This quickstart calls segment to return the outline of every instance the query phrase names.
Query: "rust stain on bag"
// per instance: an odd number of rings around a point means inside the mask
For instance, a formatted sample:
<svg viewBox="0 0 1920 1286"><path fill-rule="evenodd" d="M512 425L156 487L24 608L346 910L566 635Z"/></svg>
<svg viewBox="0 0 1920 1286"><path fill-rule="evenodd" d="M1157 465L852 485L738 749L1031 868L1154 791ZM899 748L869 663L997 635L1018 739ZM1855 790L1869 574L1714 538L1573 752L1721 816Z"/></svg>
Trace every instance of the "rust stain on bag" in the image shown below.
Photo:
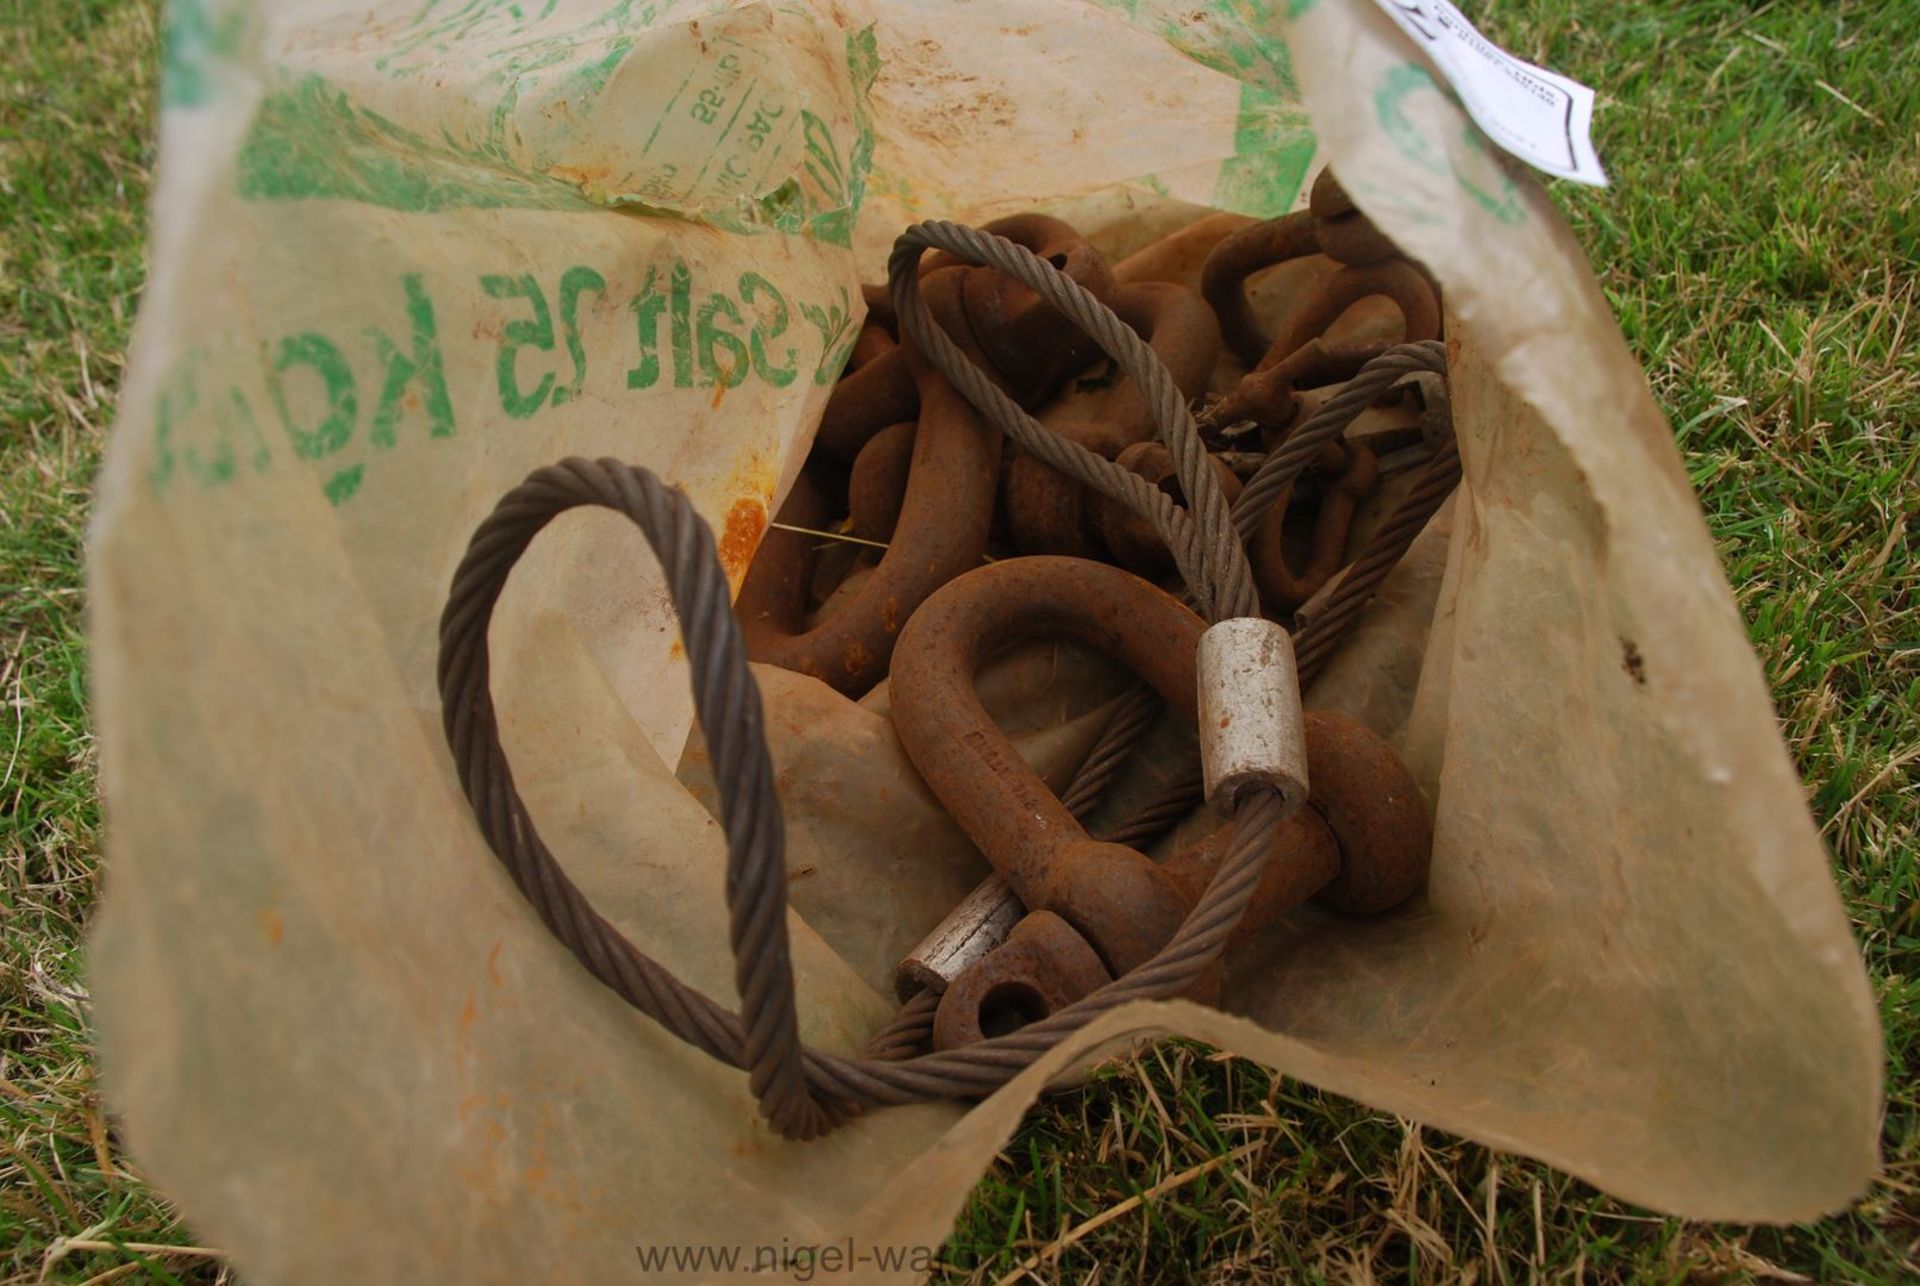
<svg viewBox="0 0 1920 1286"><path fill-rule="evenodd" d="M730 581L737 584L751 561L767 523L767 510L764 502L756 497L741 497L735 501L728 511L723 530L718 542L718 555Z"/></svg>

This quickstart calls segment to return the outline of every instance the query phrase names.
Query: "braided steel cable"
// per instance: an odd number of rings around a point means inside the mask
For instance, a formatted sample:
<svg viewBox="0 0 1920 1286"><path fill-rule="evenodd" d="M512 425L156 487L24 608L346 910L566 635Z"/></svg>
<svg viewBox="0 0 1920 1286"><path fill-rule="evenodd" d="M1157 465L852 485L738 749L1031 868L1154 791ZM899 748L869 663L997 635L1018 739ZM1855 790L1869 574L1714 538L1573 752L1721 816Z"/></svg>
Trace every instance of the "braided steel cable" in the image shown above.
<svg viewBox="0 0 1920 1286"><path fill-rule="evenodd" d="M1139 806L1119 824L1095 837L1101 841L1140 848L1152 842L1199 806L1205 797L1203 776L1197 768L1171 782Z"/></svg>
<svg viewBox="0 0 1920 1286"><path fill-rule="evenodd" d="M762 1111L784 1134L812 1138L842 1115L809 1095L800 1062L785 904L784 830L766 745L758 689L746 676L744 652L709 529L680 494L663 486L651 473L608 460L571 459L536 471L504 497L475 532L456 574L441 621L438 675L445 730L460 781L489 845L548 928L594 975L638 1008L716 1058L746 1069ZM682 984L599 916L556 862L525 810L501 745L489 683L488 625L513 565L554 516L589 504L622 513L638 525L661 561L687 646L698 720L709 742L728 847L727 890L737 986L750 1019L744 1024L705 995Z"/></svg>
<svg viewBox="0 0 1920 1286"><path fill-rule="evenodd" d="M1061 801L1071 815L1082 821L1090 814L1130 756L1139 739L1150 729L1161 708L1161 698L1151 686L1141 683L1131 688L1120 697L1118 706L1078 769Z"/></svg>
<svg viewBox="0 0 1920 1286"><path fill-rule="evenodd" d="M1210 623L1238 616L1259 616L1258 600L1244 552L1230 520L1228 506L1184 396L1152 349L1106 305L1027 249L999 236L946 221L913 224L897 241L888 262L889 288L902 332L983 417L1034 457L1148 519L1167 545L1202 614ZM925 249L939 249L1013 276L1085 331L1140 388L1172 457L1188 506L1182 507L1148 481L1041 425L968 358L933 318L919 290L918 266Z"/></svg>
<svg viewBox="0 0 1920 1286"><path fill-rule="evenodd" d="M763 715L710 531L685 498L645 469L616 461L573 458L534 472L501 500L470 540L442 614L438 673L445 731L459 779L483 838L549 929L597 979L684 1041L747 1073L760 1110L780 1135L816 1138L865 1107L985 1095L1102 1013L1132 1001L1179 996L1201 978L1242 918L1260 879L1284 806L1273 791L1249 791L1236 808L1233 836L1214 879L1165 947L1146 963L1083 999L1009 1035L950 1052L901 1057L919 1045L930 999L912 1003L876 1037L867 1057L850 1057L809 1049L799 1039L786 911L784 829L764 738ZM740 1015L681 981L597 914L542 840L514 784L491 695L487 627L514 564L554 516L580 506L604 506L638 524L663 566L692 671L696 713L709 745L727 842L726 891ZM952 224L923 224L901 239L889 268L903 327L977 408L1034 455L1149 518L1168 544L1209 620L1257 613L1257 598L1237 534L1184 401L1151 351L1105 307L1020 247ZM1090 332L1146 392L1193 504L1191 514L1136 476L1043 429L1001 393L932 323L910 269L930 245L981 258L1028 284Z"/></svg>
<svg viewBox="0 0 1920 1286"><path fill-rule="evenodd" d="M1357 621L1360 613L1457 485L1462 474L1456 439L1449 436L1426 466L1412 489L1405 495L1342 576L1322 608L1295 632L1296 662L1303 691L1313 685ZM1142 804L1113 829L1099 836L1100 840L1137 847L1151 842L1198 806L1204 798L1203 780L1197 771L1178 778ZM1122 760L1130 746L1107 746L1104 734L1098 750ZM1319 447L1317 443L1294 458L1304 461ZM1302 430L1315 426L1321 417L1316 415ZM1239 525L1242 512L1236 504L1234 519ZM1287 477L1271 495L1293 480Z"/></svg>
<svg viewBox="0 0 1920 1286"><path fill-rule="evenodd" d="M1250 477L1232 508L1232 524L1242 540L1249 539L1278 497L1293 484L1325 443L1343 433L1359 414L1395 384L1411 374L1427 372L1447 375L1445 344L1437 340L1397 345L1372 359L1310 418L1297 426Z"/></svg>
<svg viewBox="0 0 1920 1286"><path fill-rule="evenodd" d="M938 993L923 989L908 999L897 1013L869 1042L863 1051L863 1057L876 1060L897 1061L924 1052L931 1044L935 1016L940 998Z"/></svg>
<svg viewBox="0 0 1920 1286"><path fill-rule="evenodd" d="M1370 540L1319 611L1296 634L1296 657L1303 690L1319 676L1375 591L1455 489L1463 473L1456 439L1449 436L1425 467L1417 481Z"/></svg>
<svg viewBox="0 0 1920 1286"><path fill-rule="evenodd" d="M663 485L649 471L614 460L572 459L538 470L506 494L470 540L442 615L438 675L448 747L483 838L554 936L601 982L680 1038L748 1074L761 1111L780 1134L797 1139L817 1137L863 1107L988 1094L1099 1014L1129 1001L1177 996L1198 980L1243 916L1268 856L1268 839L1281 818L1277 796L1249 795L1236 814L1234 839L1218 875L1166 947L1146 964L1083 1000L1010 1035L959 1050L910 1058L851 1058L805 1048L799 1041L786 917L783 827L765 744L762 712L709 528L682 494ZM696 713L709 744L728 847L726 885L741 1015L679 980L595 911L546 846L515 786L491 696L487 628L513 565L554 516L581 506L604 506L638 524L663 566L692 670Z"/></svg>

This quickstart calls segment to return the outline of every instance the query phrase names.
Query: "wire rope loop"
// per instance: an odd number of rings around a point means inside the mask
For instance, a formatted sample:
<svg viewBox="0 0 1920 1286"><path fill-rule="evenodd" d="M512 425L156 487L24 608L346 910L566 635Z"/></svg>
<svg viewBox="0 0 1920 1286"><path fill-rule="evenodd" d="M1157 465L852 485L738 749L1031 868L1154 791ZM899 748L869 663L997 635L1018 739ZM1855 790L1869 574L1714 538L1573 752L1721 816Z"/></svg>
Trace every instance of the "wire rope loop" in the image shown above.
<svg viewBox="0 0 1920 1286"><path fill-rule="evenodd" d="M1226 860L1170 941L1150 961L1077 1003L1012 1034L952 1052L902 1057L918 1040L905 1016L867 1058L852 1058L809 1049L800 1043L786 914L784 830L764 733L764 719L709 528L683 496L638 465L573 458L534 472L505 495L472 536L442 615L438 675L445 731L459 779L485 840L544 923L596 978L679 1037L747 1074L762 1113L780 1134L801 1140L823 1134L867 1106L977 1096L1002 1085L1071 1033L1121 1003L1179 995L1209 966L1243 916L1269 856L1268 841L1283 814L1277 794L1261 788L1242 798ZM689 657L696 711L712 754L727 848L726 890L742 1017L678 979L597 914L546 847L514 785L490 691L489 623L513 566L553 517L584 505L613 509L638 524L663 566ZM1189 494L1202 496L1191 516L1142 480L1042 428L1016 406L935 326L911 279L921 249L932 244L963 254L998 239L943 223L912 247L904 237L891 264L896 307L911 335L978 409L1034 453L1155 521L1212 616L1252 614L1252 583L1229 515L1207 469ZM1082 325L1147 389L1177 460L1187 448L1205 459L1192 419L1154 354L1111 313L1024 249L1005 242L988 260L1034 287ZM1460 475L1451 440L1332 602L1301 662L1318 664L1365 598ZM1431 342L1389 350L1299 431L1302 438L1338 432L1365 402L1409 371L1445 369L1444 349ZM1291 452L1269 475L1290 482Z"/></svg>
<svg viewBox="0 0 1920 1286"><path fill-rule="evenodd" d="M1033 1025L966 1049L902 1058L847 1057L806 1048L799 1041L786 914L784 835L758 694L746 661L710 530L683 496L645 469L615 460L572 458L536 471L506 494L476 530L456 573L441 622L438 676L448 747L482 836L547 928L597 979L677 1036L723 1062L745 1069L763 1116L785 1137L804 1140L825 1133L868 1106L979 1096L998 1088L1070 1034L1105 1012L1133 1000L1167 998L1184 992L1214 960L1246 911L1270 854L1269 840L1282 815L1277 795L1253 791L1239 804L1226 860L1170 941L1152 959L1106 987ZM728 849L726 879L732 945L744 1018L676 978L595 911L543 842L514 784L491 695L487 630L512 568L540 531L559 514L585 505L610 508L637 523L662 563L686 644L697 713L712 755Z"/></svg>
<svg viewBox="0 0 1920 1286"><path fill-rule="evenodd" d="M598 978L683 1037L746 1070L762 1111L783 1133L811 1136L829 1128L838 1112L813 1098L806 1084L796 1018L785 905L784 829L766 742L758 689L751 678L710 529L680 492L663 485L650 471L613 460L573 459L536 471L504 497L476 531L458 571L441 624L439 679L445 728L459 776L486 840L548 926ZM662 566L684 637L698 718L712 752L728 851L726 881L737 984L747 1016L745 1022L666 974L593 910L539 837L512 780L492 703L487 628L510 571L538 533L559 514L584 505L604 507L627 516L640 528Z"/></svg>

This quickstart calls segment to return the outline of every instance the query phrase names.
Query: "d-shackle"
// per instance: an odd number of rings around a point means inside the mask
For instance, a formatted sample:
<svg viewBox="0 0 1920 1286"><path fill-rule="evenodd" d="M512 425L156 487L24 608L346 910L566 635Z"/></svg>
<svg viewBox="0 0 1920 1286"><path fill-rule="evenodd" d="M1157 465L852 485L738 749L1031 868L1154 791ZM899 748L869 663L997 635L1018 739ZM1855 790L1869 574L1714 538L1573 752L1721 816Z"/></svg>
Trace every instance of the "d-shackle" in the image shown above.
<svg viewBox="0 0 1920 1286"><path fill-rule="evenodd" d="M1305 558L1298 563L1290 558L1286 543L1286 523L1297 483L1280 492L1248 542L1248 555L1256 583L1269 610L1284 614L1293 613L1339 571L1358 504L1375 488L1379 468L1373 452L1363 445L1332 440L1324 444L1313 465L1322 489Z"/></svg>
<svg viewBox="0 0 1920 1286"><path fill-rule="evenodd" d="M1155 351L1185 398L1195 397L1204 389L1221 349L1219 328L1209 307L1195 292L1171 283L1147 282L1117 287L1110 302L1115 314ZM1096 551L1089 493L1083 484L1030 456L1016 453L1006 464L1004 490L1009 532L1022 552L1092 557ZM1039 417L1044 426L1111 460L1130 445L1154 438L1156 426L1144 392L1131 380L1120 374L1113 386L1092 400L1067 398Z"/></svg>
<svg viewBox="0 0 1920 1286"><path fill-rule="evenodd" d="M1032 557L1004 561L972 572L934 594L904 631L893 669L893 716L897 733L920 774L1003 877L1011 893L1033 911L999 950L966 952L975 962L950 979L935 1032L944 1048L976 1038L1000 1008L1031 1020L1129 970L1161 947L1217 871L1231 832L1223 829L1161 866L1131 848L1094 841L1016 754L982 708L971 683L980 662L1004 642L1050 635L1074 638L1116 656L1157 689L1179 717L1198 718L1196 651L1204 624L1173 597L1117 568L1064 558ZM1315 783L1308 807L1286 819L1272 841L1276 850L1243 925L1249 932L1312 896L1354 914L1381 911L1410 896L1423 882L1432 839L1423 801L1406 768L1380 739L1346 716L1315 713L1305 719ZM975 929L1011 922L996 908ZM968 901L993 898L989 884Z"/></svg>
<svg viewBox="0 0 1920 1286"><path fill-rule="evenodd" d="M832 388L815 435L816 449L850 463L873 436L889 425L912 421L918 414L919 390L904 349L899 344L885 287L861 286L869 312L850 355L848 367Z"/></svg>
<svg viewBox="0 0 1920 1286"><path fill-rule="evenodd" d="M988 715L972 686L981 662L1007 642L1050 636L1075 639L1116 658L1158 691L1176 717L1198 722L1197 651L1205 627L1201 619L1170 595L1125 570L1082 560L1041 556L1005 560L966 574L930 597L902 632L892 671L892 713L897 735L923 779L1029 909L1053 910L1085 936L1116 977L1147 958L1170 938L1199 887L1133 849L1094 840L1012 747ZM1370 897L1354 899L1341 890L1397 887L1405 897L1424 871L1424 806L1393 822L1414 843L1362 849L1381 869L1335 889L1343 910L1377 910ZM1393 798L1418 802L1418 791L1402 768L1377 784ZM1309 733L1331 716L1310 718Z"/></svg>
<svg viewBox="0 0 1920 1286"><path fill-rule="evenodd" d="M961 289L964 316L987 367L1015 400L1031 407L1051 394L1070 376L1087 365L1100 353L1096 342L1031 288L994 268L970 264L943 250L924 259L922 275L964 265ZM1103 255L1069 223L1041 213L1024 213L991 220L980 229L1024 247L1104 302L1112 290L1112 273Z"/></svg>
<svg viewBox="0 0 1920 1286"><path fill-rule="evenodd" d="M1229 345L1256 371L1264 371L1291 356L1303 343L1325 331L1354 304L1372 296L1386 297L1400 310L1403 320L1402 343L1438 338L1440 319L1437 289L1424 270L1406 258L1360 213L1329 170L1323 170L1313 186L1310 208L1246 227L1222 239L1209 254L1202 271L1202 291L1220 316L1222 332ZM1255 317L1245 291L1246 280L1269 267L1315 254L1323 254L1342 266L1311 291L1271 335L1265 332Z"/></svg>
<svg viewBox="0 0 1920 1286"><path fill-rule="evenodd" d="M982 562L996 494L1001 437L917 351L903 347L918 388L921 418L913 439L907 488L885 555L845 603L824 620L809 626L805 619L804 566L810 563L810 536L786 530L770 531L740 591L736 609L750 658L809 674L854 697L863 694L886 675L901 627L934 589Z"/></svg>
<svg viewBox="0 0 1920 1286"><path fill-rule="evenodd" d="M1115 657L1163 695L1178 717L1197 721L1196 655L1204 622L1170 595L1124 570L1084 560L1043 556L1007 560L970 572L927 600L903 630L891 677L893 720L902 744L926 783L1029 909L1054 911L1085 937L1114 977L1142 963L1170 939L1190 905L1184 885L1169 872L1132 848L1093 840L1040 778L1020 758L985 711L972 684L981 663L1004 643L1038 636L1069 637Z"/></svg>
<svg viewBox="0 0 1920 1286"><path fill-rule="evenodd" d="M1269 926L1282 915L1312 899L1346 914L1378 914L1404 901L1424 883L1431 846L1431 830L1419 790L1397 755L1375 734L1345 714L1312 711L1306 715L1306 738L1316 787L1308 805L1284 820L1269 841L1272 856L1234 937L1242 939ZM1039 1020L1111 981L1084 940L1063 918L1036 911L1016 923L1004 944L977 957L947 984L936 1012L932 1041L937 1049L956 1049L995 1034L995 1027ZM1224 826L1169 860L1164 866L1195 902L1218 871L1233 833ZM1217 971L1189 995L1214 1003Z"/></svg>

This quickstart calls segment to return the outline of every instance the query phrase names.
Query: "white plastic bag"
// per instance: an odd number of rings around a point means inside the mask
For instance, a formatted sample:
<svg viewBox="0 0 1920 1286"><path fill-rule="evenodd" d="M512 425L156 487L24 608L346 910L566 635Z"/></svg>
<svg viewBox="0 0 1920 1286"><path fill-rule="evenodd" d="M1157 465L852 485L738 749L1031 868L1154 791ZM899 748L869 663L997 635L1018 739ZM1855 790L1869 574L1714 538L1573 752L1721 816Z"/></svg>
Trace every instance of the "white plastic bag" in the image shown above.
<svg viewBox="0 0 1920 1286"><path fill-rule="evenodd" d="M1045 1080L1138 1030L1182 1031L1340 1092L1559 1165L1629 1199L1704 1218L1801 1219L1845 1201L1874 1165L1880 1070L1875 1008L1761 678L1665 424L1550 202L1492 153L1371 3L1203 4L897 0L728 5L602 0L194 0L174 4L150 282L92 544L95 674L112 866L92 961L108 1087L146 1169L257 1282L621 1280L641 1245L928 1247L939 1244L972 1184ZM922 215L975 221L1045 202L1123 249L1169 201L1272 215L1330 158L1361 208L1444 283L1456 337L1453 406L1467 472L1429 640L1401 742L1436 803L1435 872L1424 908L1376 923L1306 918L1242 973L1235 1016L1175 1003L1115 1011L983 1104L876 1110L820 1143L781 1143L757 1119L744 1077L679 1044L593 983L539 925L480 842L444 750L434 683L435 620L471 528L527 471L566 455L619 455L681 484L713 524L736 581L804 447L893 235ZM718 828L672 776L691 711L672 618L643 541L608 514L560 521L516 572L496 621L494 686L519 784L556 855L614 924L711 995L731 996ZM854 1050L890 1011L872 976L893 943L802 912L792 920L804 1036Z"/></svg>

